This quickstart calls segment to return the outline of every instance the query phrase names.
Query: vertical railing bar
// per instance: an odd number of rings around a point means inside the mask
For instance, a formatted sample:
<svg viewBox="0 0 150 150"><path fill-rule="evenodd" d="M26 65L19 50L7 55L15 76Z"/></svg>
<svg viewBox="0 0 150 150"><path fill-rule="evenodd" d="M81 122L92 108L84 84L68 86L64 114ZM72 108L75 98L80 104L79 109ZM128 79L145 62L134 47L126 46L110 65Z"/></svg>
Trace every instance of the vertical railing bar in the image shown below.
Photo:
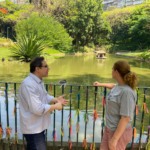
<svg viewBox="0 0 150 150"><path fill-rule="evenodd" d="M5 83L5 93L6 107L6 112L7 118L6 116L7 122L7 127L9 127L9 115L8 108L9 110L8 101L8 83Z"/></svg>
<svg viewBox="0 0 150 150"><path fill-rule="evenodd" d="M72 123L71 122L72 116L71 112L72 110L71 106L72 108L72 86L70 86L70 95L69 96L70 104L69 117L69 122L68 120L69 126L69 140L71 140L71 127Z"/></svg>
<svg viewBox="0 0 150 150"><path fill-rule="evenodd" d="M87 123L88 111L88 89L89 87L87 85L86 92L86 111L85 115L86 115L85 127L85 131L84 136L85 134L85 138L86 140L87 127Z"/></svg>
<svg viewBox="0 0 150 150"><path fill-rule="evenodd" d="M4 149L3 138L3 132L2 121L1 116L2 118L1 114L2 116L1 111L1 100L0 103L0 122L1 134L1 140L0 141L2 144L3 149Z"/></svg>
<svg viewBox="0 0 150 150"><path fill-rule="evenodd" d="M48 130L46 128L45 132L45 136L46 146L48 149L48 142L47 137L48 139L47 134L48 136ZM47 93L48 91L48 84L45 84L46 88Z"/></svg>
<svg viewBox="0 0 150 150"><path fill-rule="evenodd" d="M9 106L8 102L9 104L8 99L8 83L5 83L5 93L6 107L6 116L7 122L6 133L6 137L8 140L8 149L10 150L10 131L11 133L10 129L11 130L9 126Z"/></svg>
<svg viewBox="0 0 150 150"><path fill-rule="evenodd" d="M17 130L17 99L16 98L17 94L16 87L16 83L14 83L14 107L15 121L15 143L17 147L17 150L18 150L18 136L17 133L18 135Z"/></svg>
<svg viewBox="0 0 150 150"><path fill-rule="evenodd" d="M150 125L149 123L148 129L147 142L148 143L149 142L150 134Z"/></svg>
<svg viewBox="0 0 150 150"><path fill-rule="evenodd" d="M96 85L94 95L94 111L97 111L96 110L96 101L98 88ZM96 121L94 117L94 115L94 113L95 113L97 112L94 112L93 114L93 119L94 118L93 123L93 144L94 144L95 130L95 121Z"/></svg>
<svg viewBox="0 0 150 150"><path fill-rule="evenodd" d="M54 109L53 119L53 149L56 149L54 147L55 147L56 133L56 127L55 129L56 123L55 119L56 117L56 111ZM56 85L54 85L54 98L56 95Z"/></svg>
<svg viewBox="0 0 150 150"><path fill-rule="evenodd" d="M134 115L133 128L133 133L131 145L131 150L133 149L134 139L134 131L135 133L134 129L136 125L136 110L138 103L139 95L138 90L140 89L137 89L137 99L135 107Z"/></svg>
<svg viewBox="0 0 150 150"><path fill-rule="evenodd" d="M76 138L77 136L77 140L76 149L78 149L79 138L78 140L79 136L79 124L80 118L79 114L80 106L80 86L78 86L78 90L77 99L78 103L77 101L77 121L76 128L77 132L75 133L77 133Z"/></svg>
<svg viewBox="0 0 150 150"><path fill-rule="evenodd" d="M68 118L69 131L68 141L69 149L71 150L72 148L71 133L72 135L72 84L70 87L69 97L70 105L69 103L70 107L69 112L69 117L68 115L69 119Z"/></svg>
<svg viewBox="0 0 150 150"><path fill-rule="evenodd" d="M104 123L105 119L104 121L105 111L105 104L104 104L106 100L106 96L107 90L105 86L104 89L104 100L103 98L104 102L101 103L103 103L103 107L102 118L102 128L101 135L101 139L102 141L103 133Z"/></svg>
<svg viewBox="0 0 150 150"><path fill-rule="evenodd" d="M141 125L140 131L139 144L139 149L141 146L141 140L142 134L143 124L145 111L144 110L144 105L143 105L142 106L142 112ZM143 104L147 101L146 100L146 90L148 89L144 88L144 97Z"/></svg>
<svg viewBox="0 0 150 150"><path fill-rule="evenodd" d="M64 134L63 123L63 119L64 109L62 109L61 118L61 147L63 147L63 138ZM64 94L64 85L62 85L62 94Z"/></svg>

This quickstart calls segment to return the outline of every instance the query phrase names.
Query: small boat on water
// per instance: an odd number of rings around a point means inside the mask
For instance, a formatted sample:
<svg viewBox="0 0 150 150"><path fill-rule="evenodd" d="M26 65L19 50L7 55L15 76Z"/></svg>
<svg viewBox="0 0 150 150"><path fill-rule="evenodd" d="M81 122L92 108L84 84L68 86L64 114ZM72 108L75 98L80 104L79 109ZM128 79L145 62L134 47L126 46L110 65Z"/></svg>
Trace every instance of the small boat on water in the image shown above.
<svg viewBox="0 0 150 150"><path fill-rule="evenodd" d="M102 50L98 51L96 51L96 58L99 59L106 59L107 57L106 56L106 52Z"/></svg>

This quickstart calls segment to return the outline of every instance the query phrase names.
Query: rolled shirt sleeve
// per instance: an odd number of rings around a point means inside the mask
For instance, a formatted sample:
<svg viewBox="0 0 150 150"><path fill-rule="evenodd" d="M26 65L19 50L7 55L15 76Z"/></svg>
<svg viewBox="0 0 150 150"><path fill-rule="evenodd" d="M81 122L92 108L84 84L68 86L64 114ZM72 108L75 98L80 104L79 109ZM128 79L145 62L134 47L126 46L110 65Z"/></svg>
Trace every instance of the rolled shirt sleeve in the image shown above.
<svg viewBox="0 0 150 150"><path fill-rule="evenodd" d="M47 98L49 104L53 98L54 100L54 96L52 96L48 94L47 93Z"/></svg>

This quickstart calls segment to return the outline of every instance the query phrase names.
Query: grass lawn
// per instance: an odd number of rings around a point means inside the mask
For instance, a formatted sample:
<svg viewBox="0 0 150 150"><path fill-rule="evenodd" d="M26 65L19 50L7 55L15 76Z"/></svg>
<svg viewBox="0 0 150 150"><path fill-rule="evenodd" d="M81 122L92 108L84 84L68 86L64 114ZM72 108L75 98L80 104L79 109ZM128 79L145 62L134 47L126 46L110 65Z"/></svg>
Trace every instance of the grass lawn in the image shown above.
<svg viewBox="0 0 150 150"><path fill-rule="evenodd" d="M43 55L47 57L52 56L56 57L57 55L57 57L60 56L65 55L63 53L59 52L60 51L53 49L47 48L43 50ZM7 59L10 57L11 57L12 53L11 55L11 48L9 47L0 47L0 59L4 58Z"/></svg>
<svg viewBox="0 0 150 150"><path fill-rule="evenodd" d="M130 56L137 57L143 53L144 52L128 52L123 54L126 56Z"/></svg>
<svg viewBox="0 0 150 150"><path fill-rule="evenodd" d="M0 58L9 58L11 56L11 52L9 47L0 47Z"/></svg>

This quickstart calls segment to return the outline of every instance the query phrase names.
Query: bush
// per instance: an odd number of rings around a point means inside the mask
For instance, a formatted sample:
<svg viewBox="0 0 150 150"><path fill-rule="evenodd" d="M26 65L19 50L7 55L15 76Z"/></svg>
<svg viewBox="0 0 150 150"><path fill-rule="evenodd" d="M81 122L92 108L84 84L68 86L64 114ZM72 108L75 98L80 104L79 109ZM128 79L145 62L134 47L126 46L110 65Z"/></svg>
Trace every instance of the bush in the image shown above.
<svg viewBox="0 0 150 150"><path fill-rule="evenodd" d="M31 34L36 35L38 39L43 39L48 46L56 49L62 52L69 52L69 51L71 48L72 40L67 33L63 26L64 25L62 25L51 17L45 16L40 16L37 14L33 14L28 19L20 21L16 26L15 28L17 36L17 38L22 37L20 36L26 35L27 37Z"/></svg>

